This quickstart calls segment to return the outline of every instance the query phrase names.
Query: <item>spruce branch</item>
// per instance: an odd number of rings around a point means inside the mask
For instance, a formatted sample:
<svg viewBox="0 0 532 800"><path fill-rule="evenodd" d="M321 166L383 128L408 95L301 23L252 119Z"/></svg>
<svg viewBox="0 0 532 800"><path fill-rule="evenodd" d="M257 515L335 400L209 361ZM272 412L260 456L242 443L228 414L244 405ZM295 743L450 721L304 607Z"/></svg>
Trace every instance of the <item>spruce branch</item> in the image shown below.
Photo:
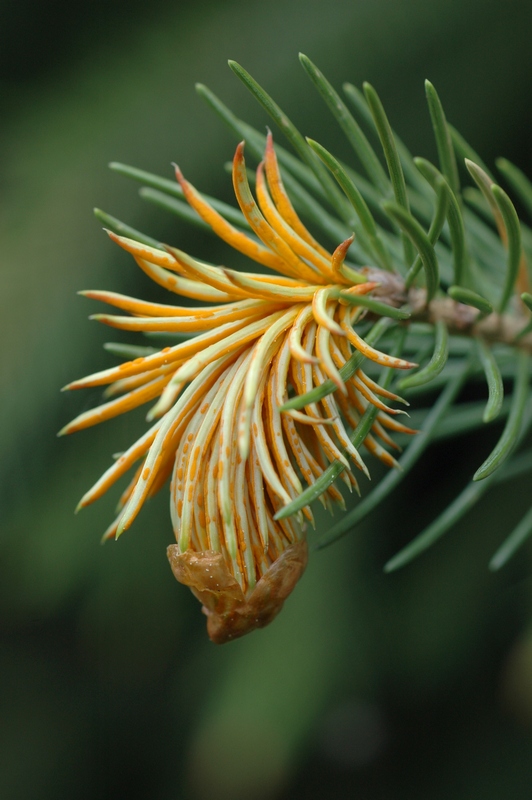
<svg viewBox="0 0 532 800"><path fill-rule="evenodd" d="M177 578L184 581L182 559L207 541L238 585L248 628L258 625L253 599L257 576L268 576L286 540L297 544L297 575L305 568L304 518L313 523L312 501L345 506L341 484L360 495L353 508L317 539L318 549L338 539L389 498L433 442L503 422L498 442L458 497L384 567L388 571L403 567L437 541L494 486L532 469L531 451L514 454L524 443L532 424L532 283L527 259L532 257L532 229L520 219L510 195L512 191L529 212L532 208L532 182L512 163L500 158L496 166L509 185L509 195L472 148L449 122L434 84L426 80L427 122L434 132L439 166L412 154L395 133L377 91L370 84L342 86L347 102L306 55L300 54L300 64L351 147L357 163L343 163L329 148L302 132L265 89L240 65L230 60L230 68L285 137L292 151L237 117L208 87L197 85L197 92L239 141L230 169L238 207L200 193L175 166L176 182L114 161L111 170L141 183L140 198L218 238L275 274L239 271L202 262L97 209L95 215L150 278L173 293L212 304L198 309L149 303L108 292L82 292L118 307L132 316L100 314L95 318L113 327L144 332L157 347L107 343L107 351L130 362L69 384L69 388L109 383L103 406L80 415L61 434L88 426L159 396L147 419L159 421L85 495L80 505L87 505L136 460L143 459L123 502L125 508L105 536L118 535L130 525L148 494L158 489L172 470L171 457L187 459L180 435L186 430L213 471L197 489L194 476L203 466L186 467L188 492L171 509L177 544L170 559ZM532 533L530 510L494 555L490 567L499 570ZM349 459L368 478L361 449L391 469L376 485L358 484ZM208 398L198 419L188 416L187 399L205 385ZM466 384L485 385L485 398L465 403L460 396ZM233 444L210 443L210 426L200 424L203 413ZM230 410L215 391L221 363ZM410 399L417 430L399 422ZM218 478L218 459L235 481L237 502L226 477ZM204 508L220 523L203 522ZM185 490L174 475L173 495ZM432 405L426 406L428 393L439 393ZM237 533L236 517L248 531ZM255 171L244 157L259 163ZM328 247L314 237L325 236Z"/></svg>

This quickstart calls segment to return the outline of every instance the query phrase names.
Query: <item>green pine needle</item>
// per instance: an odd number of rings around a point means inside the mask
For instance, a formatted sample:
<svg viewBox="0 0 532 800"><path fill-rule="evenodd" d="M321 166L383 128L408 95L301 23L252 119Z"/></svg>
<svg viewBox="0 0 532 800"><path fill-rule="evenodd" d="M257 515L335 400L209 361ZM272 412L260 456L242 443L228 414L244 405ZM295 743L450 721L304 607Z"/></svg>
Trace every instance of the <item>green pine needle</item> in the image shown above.
<svg viewBox="0 0 532 800"><path fill-rule="evenodd" d="M139 195L145 200L169 212L174 214L184 221L206 232L212 232L212 228L186 203L168 195L163 192L148 187L144 187L139 190Z"/></svg>
<svg viewBox="0 0 532 800"><path fill-rule="evenodd" d="M392 130L380 99L374 88L368 83L364 83L364 92L385 156L396 202L405 212L409 213L409 206L404 175ZM406 267L410 266L414 258L414 254L409 236L403 236L403 247Z"/></svg>
<svg viewBox="0 0 532 800"><path fill-rule="evenodd" d="M503 158L500 158L495 161L497 167L506 179L529 213L532 217L532 183L522 171L508 160Z"/></svg>
<svg viewBox="0 0 532 800"><path fill-rule="evenodd" d="M493 307L488 300L472 290L455 285L449 287L448 293L451 298L457 302L474 307L480 311L482 315L488 315L493 313Z"/></svg>
<svg viewBox="0 0 532 800"><path fill-rule="evenodd" d="M532 312L532 294L528 293L529 292L525 292L521 294L521 298L522 300L530 311Z"/></svg>
<svg viewBox="0 0 532 800"><path fill-rule="evenodd" d="M489 566L490 570L496 571L503 567L515 553L528 539L532 533L532 506L520 522L495 553L490 561Z"/></svg>
<svg viewBox="0 0 532 800"><path fill-rule="evenodd" d="M435 136L438 152L441 170L453 192L457 196L459 195L460 187L455 155L449 130L441 102L436 90L430 81L426 80L425 84L426 96Z"/></svg>
<svg viewBox="0 0 532 800"><path fill-rule="evenodd" d="M498 310L502 314L506 308L514 290L518 275L522 252L521 231L519 219L513 203L501 187L492 184L491 191L503 220L506 231L508 253L507 266L504 287Z"/></svg>
<svg viewBox="0 0 532 800"><path fill-rule="evenodd" d="M437 257L432 244L429 238L417 220L402 206L396 203L390 201L382 204L384 210L401 228L405 234L414 245L418 251L424 268L427 290L427 302L429 302L435 295L439 287L439 266Z"/></svg>
<svg viewBox="0 0 532 800"><path fill-rule="evenodd" d="M434 189L436 193L436 206L434 214L428 234L429 242L434 246L438 240L444 224L448 211L450 190L448 185L443 176L438 176L434 183ZM419 254L414 263L408 272L405 281L405 285L408 289L412 284L423 264L423 260ZM435 278L439 281L439 277L437 274Z"/></svg>
<svg viewBox="0 0 532 800"><path fill-rule="evenodd" d="M160 249L163 245L156 240L143 233L114 217L97 208L93 209L94 216L103 223L105 227L113 231L119 235L126 237L147 245Z"/></svg>
<svg viewBox="0 0 532 800"><path fill-rule="evenodd" d="M467 160L471 161L478 165L489 178L493 181L493 177L490 171L478 154L469 144L464 138L452 125L448 124L448 128L456 155L457 155L460 163L464 163Z"/></svg>
<svg viewBox="0 0 532 800"><path fill-rule="evenodd" d="M448 359L448 339L449 339L447 327L443 320L438 320L435 325L435 342L433 354L429 363L423 368L401 380L397 385L397 389L400 391L426 384L430 382L441 373Z"/></svg>
<svg viewBox="0 0 532 800"><path fill-rule="evenodd" d="M236 62L229 60L229 65L232 70L241 80L255 98L277 124L302 160L314 173L322 186L326 196L332 206L344 221L349 223L351 215L345 202L319 160L308 146L303 136L274 100L270 96L252 77L249 73Z"/></svg>
<svg viewBox="0 0 532 800"><path fill-rule="evenodd" d="M378 265L387 270L391 270L390 257L378 233L374 218L359 190L336 159L322 146L314 140L307 138L307 142L313 151L317 154L333 175L357 214L364 233L367 238L369 247Z"/></svg>
<svg viewBox="0 0 532 800"><path fill-rule="evenodd" d="M338 292L338 297L348 303L366 308L377 315L391 318L399 321L408 320L411 316L411 312L403 308L396 308L386 303L381 302L367 295L356 295L346 294L342 292Z"/></svg>
<svg viewBox="0 0 532 800"><path fill-rule="evenodd" d="M484 370L488 387L488 400L483 417L483 421L487 423L493 421L499 414L501 410L504 398L504 387L500 368L491 348L481 338L477 338L476 342L479 356Z"/></svg>
<svg viewBox="0 0 532 800"><path fill-rule="evenodd" d="M165 208L178 214L186 219L183 207L187 208L191 213L193 210L186 203L175 205L170 202L170 197L183 201L184 195L178 182L165 179L148 172L117 162L111 162L108 167L113 171L142 183L150 189L156 191L149 191L145 188L140 190L142 197L163 206L163 197L167 198ZM241 228L251 230L249 225L240 211L232 206L208 195L202 193L201 196L217 211L227 220ZM194 211L195 220L191 214L189 221L196 225L203 222Z"/></svg>
<svg viewBox="0 0 532 800"><path fill-rule="evenodd" d="M302 65L328 106L359 158L370 179L380 194L384 197L390 196L391 186L388 178L376 154L365 135L343 101L317 67L304 55L300 53L299 58Z"/></svg>
<svg viewBox="0 0 532 800"><path fill-rule="evenodd" d="M482 481L492 474L508 457L513 450L518 440L521 429L525 407L529 394L530 368L531 358L528 353L521 351L518 355L516 361L516 377L510 414L500 439L493 450L476 472L473 478L474 481Z"/></svg>
<svg viewBox="0 0 532 800"><path fill-rule="evenodd" d="M444 185L448 201L447 218L450 232L453 261L454 284L462 285L467 274L467 265L468 261L465 237L465 226L461 208L454 193L446 180ZM424 158L415 158L414 163L419 171L435 191L438 178L443 177L437 168Z"/></svg>

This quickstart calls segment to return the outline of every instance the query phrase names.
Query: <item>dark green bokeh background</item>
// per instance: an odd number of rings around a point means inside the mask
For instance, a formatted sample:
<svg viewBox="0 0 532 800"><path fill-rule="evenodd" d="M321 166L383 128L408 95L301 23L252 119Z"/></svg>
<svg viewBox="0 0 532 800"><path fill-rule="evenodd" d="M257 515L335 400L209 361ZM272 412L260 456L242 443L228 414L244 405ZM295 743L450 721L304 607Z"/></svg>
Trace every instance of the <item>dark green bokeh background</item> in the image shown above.
<svg viewBox="0 0 532 800"><path fill-rule="evenodd" d="M90 213L95 205L196 254L227 260L230 253L139 200L136 186L107 171L106 163L115 159L170 176L174 159L199 188L229 200L231 186L222 164L231 157L235 141L194 94L194 81L205 82L242 116L262 127L268 121L226 66L227 57L241 62L273 95L304 131L345 157L348 150L298 64L297 51L306 52L334 82L370 80L377 87L398 132L415 153L435 158L422 82L428 76L438 88L449 117L489 163L501 153L532 174L530 44L532 9L529 0L436 0L333 0L172 3L159 0L83 4L0 0L0 91L3 111L0 132L0 276L2 319L0 466L2 501L0 612L0 796L14 800L121 798L135 800L357 797L363 800L529 797L532 783L532 640L528 631L531 592L529 547L498 577L487 573L488 558L530 500L530 478L498 490L432 551L398 575L384 577L381 565L467 480L491 444L480 437L435 448L398 494L351 537L312 558L307 574L274 626L220 649L208 642L197 602L171 576L164 551L172 537L165 493L150 503L126 537L101 549L98 539L112 516L116 495L73 517L75 502L142 426L142 413L57 441L54 432L77 413L98 401L95 393L58 394L66 381L113 363L100 344L111 336L85 319L96 307L74 293L81 288L104 288L158 297L130 259L111 245Z"/></svg>

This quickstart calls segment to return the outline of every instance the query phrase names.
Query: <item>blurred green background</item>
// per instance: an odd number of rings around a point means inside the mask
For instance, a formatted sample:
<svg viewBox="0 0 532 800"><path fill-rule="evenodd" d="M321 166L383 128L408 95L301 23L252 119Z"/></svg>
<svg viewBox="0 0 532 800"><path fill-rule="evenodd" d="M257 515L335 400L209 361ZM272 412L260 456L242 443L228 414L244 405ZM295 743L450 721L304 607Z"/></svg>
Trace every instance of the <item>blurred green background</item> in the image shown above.
<svg viewBox="0 0 532 800"><path fill-rule="evenodd" d="M116 493L76 517L71 513L81 495L143 426L142 413L58 441L54 433L69 419L98 401L98 393L58 394L65 382L114 363L100 347L111 335L85 319L97 306L74 294L78 289L103 288L159 298L129 257L112 246L91 213L96 205L153 235L200 256L228 260L228 251L139 199L136 186L106 169L115 159L171 177L173 160L201 190L231 200L230 182L222 164L232 157L235 141L194 93L195 81L206 83L236 112L261 128L268 121L226 66L227 57L241 62L272 94L302 130L346 158L348 150L297 62L298 50L310 56L336 86L370 80L379 91L396 130L416 154L436 158L422 84L427 76L437 86L448 116L488 163L503 154L532 175L530 47L532 8L529 0L380 0L180 2L30 0L0 1L0 297L2 316L0 466L1 472L0 597L0 796L9 800L43 800L69 797L138 800L356 797L360 800L529 797L532 783L532 661L530 548L525 548L499 576L488 573L487 561L530 497L529 477L498 489L430 552L397 575L383 576L382 565L471 474L491 445L480 437L436 447L391 501L347 539L312 558L307 574L272 627L220 649L208 642L197 601L171 577L164 550L172 538L166 492L151 502L127 536L102 548L98 539L113 515Z"/></svg>

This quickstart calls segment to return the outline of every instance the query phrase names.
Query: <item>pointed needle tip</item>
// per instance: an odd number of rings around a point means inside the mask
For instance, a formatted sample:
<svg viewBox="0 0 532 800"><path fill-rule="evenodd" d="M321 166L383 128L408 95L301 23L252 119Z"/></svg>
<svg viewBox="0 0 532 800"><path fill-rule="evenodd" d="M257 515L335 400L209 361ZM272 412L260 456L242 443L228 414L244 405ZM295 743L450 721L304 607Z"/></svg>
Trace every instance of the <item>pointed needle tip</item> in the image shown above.
<svg viewBox="0 0 532 800"><path fill-rule="evenodd" d="M159 408L159 404L156 404L155 406L150 409L147 413L145 418L147 422L151 422L155 419L162 413L160 409Z"/></svg>
<svg viewBox="0 0 532 800"><path fill-rule="evenodd" d="M74 381L69 383L60 389L61 392L65 391L69 391L75 389L82 388L85 386L84 381L83 383L84 379L80 379L79 381Z"/></svg>
<svg viewBox="0 0 532 800"><path fill-rule="evenodd" d="M384 564L383 571L386 573L390 573L395 571L399 569L408 563L408 559L405 559L401 550Z"/></svg>

